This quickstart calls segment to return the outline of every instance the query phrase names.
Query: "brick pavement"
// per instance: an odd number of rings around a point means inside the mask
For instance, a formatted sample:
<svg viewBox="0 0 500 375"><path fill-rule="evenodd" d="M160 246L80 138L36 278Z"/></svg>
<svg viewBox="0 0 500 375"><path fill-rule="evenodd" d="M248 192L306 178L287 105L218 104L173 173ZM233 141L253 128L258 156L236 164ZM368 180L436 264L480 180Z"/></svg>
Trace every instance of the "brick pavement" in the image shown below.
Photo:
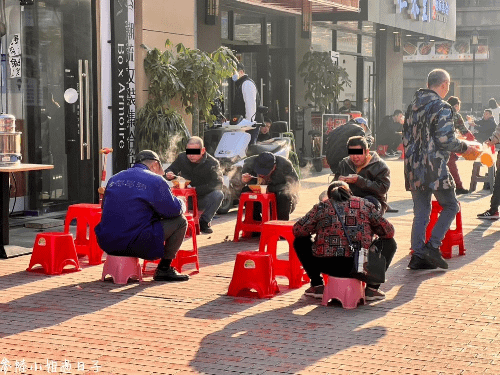
<svg viewBox="0 0 500 375"><path fill-rule="evenodd" d="M143 283L130 283L124 287L100 281L102 266L84 266L82 271L49 277L24 271L29 261L29 255L0 261L0 374L55 372L77 374L146 374L444 374L500 374L499 275L498 266L500 234L497 230L500 222L481 222L474 216L488 207L489 197L484 190L461 198L467 255L450 259L450 270L411 271L406 269L412 216L410 195L403 190L402 161L390 159L393 184L388 201L401 212L387 215L396 227L397 252L388 274L388 281L381 287L387 293L387 299L348 311L336 306L323 307L315 300L303 296L304 288L288 290L286 279L279 279L281 293L270 300L225 297L231 277L236 252L258 249L257 239L236 243L225 241L233 238L235 211L214 221L214 235L199 237L201 273L192 275L190 282L176 284L156 283L148 275ZM328 177L324 174L312 174L304 180L300 203L293 217L305 214L326 186ZM471 162L458 161L466 188L470 177ZM285 241L280 241L279 254L286 253Z"/></svg>

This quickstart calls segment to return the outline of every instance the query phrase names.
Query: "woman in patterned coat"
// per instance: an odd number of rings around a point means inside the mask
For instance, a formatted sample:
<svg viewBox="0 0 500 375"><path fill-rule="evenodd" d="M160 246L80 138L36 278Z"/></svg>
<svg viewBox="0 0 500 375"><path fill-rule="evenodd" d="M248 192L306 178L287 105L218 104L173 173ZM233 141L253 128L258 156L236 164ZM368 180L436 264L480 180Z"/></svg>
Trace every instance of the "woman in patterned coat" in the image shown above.
<svg viewBox="0 0 500 375"><path fill-rule="evenodd" d="M376 243L377 247L382 249L382 253L386 259L386 266L388 267L393 257L397 247L394 238L394 227L380 214L372 203L362 198L353 196L347 184L341 181L335 181L328 187L328 199L315 205L307 214L296 222L293 228L293 232L295 236L294 247L298 257L311 281L311 287L305 291L305 295L322 298L324 288L321 273L336 277L348 277L354 265L353 253L350 249L344 230L336 212L338 210L354 248L369 248L374 239L374 235L378 236ZM384 293L378 290L380 285L367 285L366 292L367 301L386 298ZM312 241L312 234L316 234L314 241Z"/></svg>

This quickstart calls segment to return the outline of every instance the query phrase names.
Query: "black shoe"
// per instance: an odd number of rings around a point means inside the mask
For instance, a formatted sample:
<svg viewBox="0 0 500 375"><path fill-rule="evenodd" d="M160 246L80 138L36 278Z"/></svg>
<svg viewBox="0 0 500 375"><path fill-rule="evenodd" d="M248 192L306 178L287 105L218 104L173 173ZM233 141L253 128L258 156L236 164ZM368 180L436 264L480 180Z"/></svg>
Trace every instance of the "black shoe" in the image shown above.
<svg viewBox="0 0 500 375"><path fill-rule="evenodd" d="M415 255L412 255L411 259L407 267L413 270L426 269L435 269L438 267L429 263L425 260Z"/></svg>
<svg viewBox="0 0 500 375"><path fill-rule="evenodd" d="M422 256L424 260L425 260L429 263L436 266L437 267L445 269L448 269L448 265L447 263L442 256L440 250L434 248L428 243L424 246Z"/></svg>
<svg viewBox="0 0 500 375"><path fill-rule="evenodd" d="M153 279L156 281L163 281L178 282L190 280L188 275L183 275L178 273L174 268L171 267L166 270L157 268L154 274Z"/></svg>
<svg viewBox="0 0 500 375"><path fill-rule="evenodd" d="M213 231L210 227L210 223L208 223L202 220L200 220L200 230L202 233L209 234L213 233Z"/></svg>
<svg viewBox="0 0 500 375"><path fill-rule="evenodd" d="M462 188L456 188L456 195L467 194L469 193L469 190Z"/></svg>
<svg viewBox="0 0 500 375"><path fill-rule="evenodd" d="M395 209L391 207L388 205L387 204L387 208L386 212L391 213L396 213L400 211L397 209Z"/></svg>

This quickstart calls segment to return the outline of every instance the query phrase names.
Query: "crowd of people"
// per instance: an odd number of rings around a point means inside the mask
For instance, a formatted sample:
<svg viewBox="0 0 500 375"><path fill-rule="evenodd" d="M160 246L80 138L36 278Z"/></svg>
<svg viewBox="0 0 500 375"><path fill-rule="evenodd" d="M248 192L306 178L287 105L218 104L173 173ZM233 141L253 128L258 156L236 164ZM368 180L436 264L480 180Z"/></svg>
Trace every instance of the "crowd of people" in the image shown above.
<svg viewBox="0 0 500 375"><path fill-rule="evenodd" d="M373 142L365 118L356 118L330 132L328 139L327 158L333 174L333 180L307 214L297 220L293 226L295 238L294 249L312 283L304 294L321 298L323 291L322 273L337 277L349 277L353 267L353 249L374 246L381 249L388 268L398 247L394 239L395 228L384 215L388 209L387 198L391 183L391 174L387 163L375 152L369 150ZM200 137L190 137L184 150L164 171L158 154L151 150L143 150L136 155L135 165L109 178L104 196L102 220L95 230L99 245L107 254L160 260L154 275L156 281L185 281L190 277L178 273L171 265L186 233L187 223L185 216L187 202L173 195L167 181L182 176L196 192L202 233L209 234L213 232L211 222L223 199L222 185L222 172L218 160L208 154ZM469 129L484 128L476 134L484 134L483 140L490 146L500 143L500 126L491 126L485 121L496 122L492 110L485 110L483 120L474 122L468 119L468 129L460 113L460 99L452 96L445 100L449 90L450 76L445 70L435 69L428 74L427 88L417 90L405 113L399 110L384 119L384 129L398 135L404 149L404 172L405 188L410 192L413 203L413 222L411 232L412 255L407 268L414 270L449 268L439 249L442 241L459 209L457 194L465 193L456 166L457 155L470 151L472 146L457 135L475 138ZM267 192L276 195L278 220L288 220L298 201L300 185L299 178L292 164L287 158L268 152L246 158L238 178L242 186L241 193L250 191L249 185L256 184L267 185ZM500 172L497 171L490 209L477 217L497 219L500 202ZM443 208L428 240L425 232L430 220L432 195ZM384 299L384 295L379 284L367 284L365 290L366 300ZM259 132L259 140L265 141L269 138L270 120L266 119ZM387 137L391 150L396 149L397 137ZM254 220L261 220L259 205L254 210ZM344 103L345 110L353 110L352 104L348 101ZM241 94L240 109L244 108L245 94ZM246 75L240 68L236 82ZM255 110L254 106L247 106L244 113ZM491 131L488 137L484 129ZM250 81L244 78L242 84Z"/></svg>

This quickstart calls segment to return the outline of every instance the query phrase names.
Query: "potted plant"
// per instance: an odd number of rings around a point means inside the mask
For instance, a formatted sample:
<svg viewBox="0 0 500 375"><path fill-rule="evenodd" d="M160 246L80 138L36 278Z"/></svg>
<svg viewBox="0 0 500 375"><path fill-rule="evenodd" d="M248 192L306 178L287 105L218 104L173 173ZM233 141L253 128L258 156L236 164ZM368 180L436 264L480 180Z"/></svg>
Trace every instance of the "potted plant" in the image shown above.
<svg viewBox="0 0 500 375"><path fill-rule="evenodd" d="M305 86L305 92L304 99L313 102L317 110L322 112L333 103L336 103L341 91L343 91L345 86L350 86L351 82L348 76L346 69L335 64L329 52L325 52L309 51L304 55L302 63L299 65L298 72L303 79ZM323 159L321 153L321 135L312 134L313 139L312 160L313 165L317 171L321 171L323 167Z"/></svg>
<svg viewBox="0 0 500 375"><path fill-rule="evenodd" d="M172 44L168 39L165 44L167 49L163 52L156 48L152 49L144 45L140 45L147 51L144 61L144 69L149 80L148 99L145 105L137 111L135 133L138 149L148 148L157 151L161 158L173 159L167 155L177 156L179 150L184 148L190 133L177 109L172 103L173 98L179 98L186 113L193 115L193 134L203 137L203 129L198 125L200 113L208 123L216 119L210 112L211 106L216 98L221 97L220 84L222 79L232 76L236 66L236 59L232 51L225 47L221 47L212 53L206 53L196 49L190 49L178 43L175 55L172 50Z"/></svg>

